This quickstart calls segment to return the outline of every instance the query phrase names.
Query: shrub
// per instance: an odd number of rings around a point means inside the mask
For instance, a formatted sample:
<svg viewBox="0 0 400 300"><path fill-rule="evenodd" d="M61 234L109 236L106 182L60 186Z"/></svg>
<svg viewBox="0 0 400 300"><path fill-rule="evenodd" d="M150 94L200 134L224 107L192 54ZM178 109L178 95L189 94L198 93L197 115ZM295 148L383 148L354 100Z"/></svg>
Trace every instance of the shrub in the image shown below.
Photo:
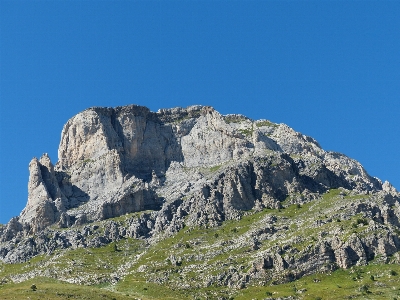
<svg viewBox="0 0 400 300"><path fill-rule="evenodd" d="M372 293L369 291L369 287L366 285L362 285L361 287L360 285L359 291L363 293Z"/></svg>
<svg viewBox="0 0 400 300"><path fill-rule="evenodd" d="M357 220L357 224L369 225L368 224L368 220L363 218L358 218Z"/></svg>

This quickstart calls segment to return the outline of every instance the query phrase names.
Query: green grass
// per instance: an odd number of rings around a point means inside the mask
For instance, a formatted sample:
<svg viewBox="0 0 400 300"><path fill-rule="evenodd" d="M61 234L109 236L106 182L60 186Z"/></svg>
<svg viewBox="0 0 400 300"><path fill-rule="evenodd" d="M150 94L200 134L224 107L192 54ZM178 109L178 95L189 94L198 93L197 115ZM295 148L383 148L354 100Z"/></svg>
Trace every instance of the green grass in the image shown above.
<svg viewBox="0 0 400 300"><path fill-rule="evenodd" d="M183 291L154 283L146 282L146 279L143 277L135 275L129 275L115 287L117 291L123 294L127 294L142 299L191 299L188 294Z"/></svg>
<svg viewBox="0 0 400 300"><path fill-rule="evenodd" d="M209 169L211 171L209 172L214 172L218 171L221 167L223 165L216 165L218 166L214 166Z"/></svg>
<svg viewBox="0 0 400 300"><path fill-rule="evenodd" d="M270 127L275 127L273 128L280 126L277 124L273 123L269 121L259 121L261 122L257 122L256 125L257 127L261 127L265 126Z"/></svg>
<svg viewBox="0 0 400 300"><path fill-rule="evenodd" d="M132 257L140 253L144 248L143 241L132 239L127 239L98 248L82 248L56 251L53 255L43 255L35 257L26 263L10 264L0 264L0 282L5 281L10 282L14 274L25 274L31 277L32 271L42 271L38 274L51 274L52 277L76 279L77 280L85 278L85 283L93 285L104 282L110 282L119 266L124 265L132 260Z"/></svg>
<svg viewBox="0 0 400 300"><path fill-rule="evenodd" d="M128 294L124 294L110 291L91 286L87 286L67 283L47 278L38 277L34 279L28 280L21 283L0 285L0 299L4 300L19 299L41 300L52 299L70 299L93 300L116 300L135 299L135 297ZM37 287L36 291L32 291L31 287L33 284ZM152 298L141 297L143 300Z"/></svg>
<svg viewBox="0 0 400 300"><path fill-rule="evenodd" d="M376 265L372 264L367 266L355 267L346 270L342 269L337 270L329 274L310 275L290 283L272 286L252 287L239 291L234 298L235 300L246 299L263 299L269 296L275 298L292 296L307 300L324 299L396 299L400 299L400 275L391 275L393 271L398 273L400 270L400 265L384 265L380 264ZM374 280L370 279L372 274Z"/></svg>
<svg viewBox="0 0 400 300"><path fill-rule="evenodd" d="M253 132L253 128L248 128L250 129L239 129L239 132L248 137L251 136L252 136Z"/></svg>
<svg viewBox="0 0 400 300"><path fill-rule="evenodd" d="M149 214L154 211L152 210L146 210L142 211L130 213L127 213L127 214L112 218L107 219L106 223L107 222L112 221L114 221L120 224L125 224L126 221L133 218L134 217L139 218L144 214ZM102 225L101 224L105 222L96 222L94 224ZM84 224L83 226L85 226Z"/></svg>
<svg viewBox="0 0 400 300"><path fill-rule="evenodd" d="M241 116L229 115L231 116L224 116L224 120L227 124L232 123L240 123L249 119L245 118L247 117Z"/></svg>
<svg viewBox="0 0 400 300"><path fill-rule="evenodd" d="M272 297L296 296L302 299L346 299L349 295L357 299L400 299L400 266L392 264L388 265L379 264L379 257L367 266L353 268L349 270L338 270L332 273L307 276L288 284L272 285L277 280L268 275L260 287L260 281L251 281L249 287L239 290L216 284L206 287L204 283L205 276L219 276L230 268L235 268L243 274L249 270L255 257L256 251L268 251L273 247L277 246L294 250L291 255L296 259L303 256L307 247L315 247L324 231L324 236L339 232L339 238L344 242L354 234L358 236L368 235L368 223L362 214L353 215L337 221L337 211L352 201L362 202L367 196L352 195L342 190L332 189L319 198L302 204L290 204L301 195L296 194L284 201L282 209L265 209L261 211L244 211L240 220L225 220L219 227L186 227L173 236L163 238L158 242L148 246L143 240L129 239L123 240L98 248L82 248L56 251L52 256L37 256L26 263L18 264L0 264L0 281L8 281L0 285L0 299L14 299L5 296L17 299L82 299L194 299L214 299L221 297L239 299L261 299ZM60 281L38 278L17 284L10 283L13 274L27 274L35 270L40 270L59 275L58 280L86 278L84 283L91 286L65 284ZM267 226L281 227L279 233L260 241L259 250L253 250L249 243L237 244L239 238L247 242L252 231ZM114 284L110 283L118 270L118 266L124 266L124 272L119 281ZM135 217L139 212L112 219L123 225L128 218ZM171 262L171 253L182 262L175 265ZM38 287L37 292L30 289L32 283Z"/></svg>
<svg viewBox="0 0 400 300"><path fill-rule="evenodd" d="M319 238L319 233L323 231L327 234L341 228L342 230L341 238L344 242L354 233L361 236L366 232L368 227L363 220L360 214L353 216L346 220L336 221L326 215L326 210L335 209L338 201L348 201L349 196L342 198L343 191L338 190L331 190L321 198L301 205L295 204L287 204L285 208L279 210L273 209L265 209L260 212L246 212L239 221L225 221L220 227L206 228L191 228L182 230L174 236L163 240L150 248L138 261L137 266L153 262L154 267L150 267L150 271L162 272L166 270L173 270L173 274L169 276L172 281L177 280L177 274L186 267L191 266L195 269L204 269L210 274L214 275L221 271L220 263L229 260L229 265L234 267L249 266L251 249L247 246L241 247L235 245L235 240L244 235L258 225L268 215L274 215L277 219L276 226L282 226L290 219L296 222L285 231L283 236L262 241L260 245L260 251L266 250L276 245L288 245L293 249L299 251L298 255L302 255L301 251L310 245L314 248ZM183 258L182 266L168 266L168 253L172 253ZM203 254L209 266L203 266L201 261L185 261L189 257L196 254ZM318 226L309 226L319 220L323 223ZM198 275L192 274L190 279L195 280L199 279ZM353 228L354 222L359 227ZM180 243L181 247L175 248Z"/></svg>
<svg viewBox="0 0 400 300"><path fill-rule="evenodd" d="M372 264L367 266L356 267L346 270L341 269L329 274L310 275L293 282L279 285L253 286L240 290L231 290L233 299L237 300L244 299L263 299L269 297L275 298L293 296L303 299L389 299L400 299L400 265L390 265ZM6 300L11 299L29 299L33 300L54 299L107 299L111 300L136 299L194 299L196 295L207 295L213 299L211 295L219 295L226 292L223 288L211 287L188 292L172 289L165 286L147 282L142 278L129 275L114 288L110 290L93 286L89 286L70 284L47 278L37 278L16 284L6 284L0 285L0 299ZM31 289L32 283L37 286L36 292Z"/></svg>

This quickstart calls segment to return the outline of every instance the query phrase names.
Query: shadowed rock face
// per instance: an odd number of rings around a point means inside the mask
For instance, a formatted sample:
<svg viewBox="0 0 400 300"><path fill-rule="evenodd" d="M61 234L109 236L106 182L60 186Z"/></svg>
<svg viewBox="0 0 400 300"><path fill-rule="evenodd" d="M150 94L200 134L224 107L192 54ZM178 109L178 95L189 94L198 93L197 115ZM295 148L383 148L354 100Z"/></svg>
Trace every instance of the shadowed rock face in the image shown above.
<svg viewBox="0 0 400 300"><path fill-rule="evenodd" d="M369 176L358 162L342 154L324 151L315 140L295 131L284 124L275 124L265 120L253 120L241 115L221 115L211 107L197 106L183 108L163 109L153 113L146 107L132 105L115 108L92 107L71 118L64 126L58 151L59 159L54 167L46 153L39 159L33 158L29 166L28 203L19 216L0 229L0 259L9 262L23 261L37 254L52 251L57 248L102 245L123 237L145 238L154 243L162 235L172 235L186 226L218 226L226 220L240 220L244 214L269 208L279 210L283 205L302 204L319 198L330 189L340 188L349 194L370 196L370 202L350 202L342 207L346 218L361 213L375 222L385 236L381 240L373 235L361 238L351 235L345 242L336 237L321 238L314 247L298 255L299 259L295 260L283 250L270 249L254 256L254 263L247 276L258 279L272 270L279 272L291 268L296 276L312 273L326 264L335 264L343 268L364 263L377 255L390 255L399 250L400 240L388 226L399 226L399 193L389 184ZM86 224L144 210L153 210L131 219L125 227L114 223L106 235L91 239L73 229ZM268 217L262 227L254 229L252 236L242 238L254 250L265 239L284 234L287 227L280 225L275 228L276 217ZM64 235L54 233L53 240L43 233L51 226L69 228ZM33 233L54 246L49 247L29 237ZM317 219L312 226L322 226L325 221Z"/></svg>

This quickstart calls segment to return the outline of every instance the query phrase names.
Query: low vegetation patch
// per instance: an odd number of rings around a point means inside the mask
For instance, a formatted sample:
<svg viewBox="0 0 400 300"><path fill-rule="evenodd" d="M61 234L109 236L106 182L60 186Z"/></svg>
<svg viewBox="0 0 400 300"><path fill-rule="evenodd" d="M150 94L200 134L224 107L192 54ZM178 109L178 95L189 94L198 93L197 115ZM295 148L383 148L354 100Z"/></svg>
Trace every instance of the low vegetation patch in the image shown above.
<svg viewBox="0 0 400 300"><path fill-rule="evenodd" d="M303 259L306 252L320 245L321 240L335 233L343 242L355 236L361 237L368 234L369 220L361 213L342 216L347 201L364 201L357 195L352 195L341 189L332 189L317 199L299 204L294 202L302 195L295 194L283 201L281 209L264 209L244 211L238 220L226 220L218 227L185 227L173 236L162 238L157 243L147 244L144 240L132 239L122 239L99 248L84 248L59 250L51 255L38 256L25 263L17 264L0 264L0 299L219 299L274 299L290 296L299 299L400 299L400 266L396 264L382 264L378 256L368 265L322 272L295 280L289 283L276 285L276 278L266 276L262 281L253 280L241 288L225 284L230 270L235 270L236 274L249 274L258 253L280 247L282 256L289 253L293 259ZM132 217L138 217L140 213L133 213L103 222L116 222L123 225ZM21 283L12 283L17 274L30 279ZM290 275L291 269L285 269L281 275ZM79 285L65 283L66 281L80 283ZM260 239L252 244L253 237ZM59 280L42 277L44 276L56 278ZM260 238L264 233L265 238Z"/></svg>
<svg viewBox="0 0 400 300"><path fill-rule="evenodd" d="M278 124L271 122L267 120L263 121L256 122L256 126L259 127L263 127L265 126L270 127L274 127L274 128L279 126Z"/></svg>

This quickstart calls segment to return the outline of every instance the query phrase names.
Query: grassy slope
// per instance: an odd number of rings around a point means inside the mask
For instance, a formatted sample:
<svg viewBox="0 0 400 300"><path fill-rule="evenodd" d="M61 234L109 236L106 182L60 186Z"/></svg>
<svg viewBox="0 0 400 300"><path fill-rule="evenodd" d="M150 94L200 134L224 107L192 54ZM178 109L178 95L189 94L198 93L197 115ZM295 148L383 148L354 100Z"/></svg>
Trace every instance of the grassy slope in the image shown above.
<svg viewBox="0 0 400 300"><path fill-rule="evenodd" d="M338 270L330 274L316 275L307 276L301 279L291 283L273 286L251 287L242 290L234 291L233 299L262 299L270 297L296 296L302 299L400 299L400 265L390 265L372 264L368 266L357 267L347 270ZM0 285L0 299L30 299L34 300L53 299L114 299L118 300L129 299L194 299L189 295L154 284L150 284L142 281L134 281L131 277L117 286L118 291L105 287L77 285L61 282L46 278L37 278L21 283ZM203 294L211 296L215 294L212 288L202 290ZM37 291L32 291L30 287L34 283L37 287Z"/></svg>
<svg viewBox="0 0 400 300"><path fill-rule="evenodd" d="M97 299L195 299L214 298L218 296L233 297L237 299L260 299L292 295L305 299L345 299L350 296L354 299L400 299L400 266L396 265L371 264L367 266L353 268L349 270L338 270L330 274L306 276L292 283L272 286L269 281L265 286L251 286L242 290L238 290L212 285L206 288L199 284L205 275L217 275L230 267L246 271L249 267L253 252L248 246L234 247L235 241L264 221L267 216L274 215L277 219L275 226L283 226L288 219L296 222L285 231L285 235L274 239L262 241L259 252L275 245L284 245L289 243L300 251L308 244L313 244L321 231L329 231L338 227L342 228L343 239L354 233L361 235L369 227L356 221L362 217L357 215L339 222L333 214L336 208L347 201L360 200L360 196L340 196L338 190L332 190L321 198L300 206L292 205L280 210L265 210L244 216L240 221L226 221L218 228L185 228L175 235L148 247L140 240L129 239L120 241L101 248L58 251L50 256L37 256L27 263L10 265L0 264L0 299ZM85 277L87 283L104 281L102 285L95 284L88 286L64 283L53 279L39 277L17 284L11 283L13 274L28 274L36 270L42 270L42 276L71 280ZM114 277L120 265L124 266L125 274L115 285L106 282ZM171 253L183 259L181 264L172 264L170 258ZM307 227L317 220L323 221L333 219L316 228ZM163 278L164 284L151 283L156 278ZM37 291L33 291L29 288L33 283L38 287ZM114 221L124 222L124 217Z"/></svg>
<svg viewBox="0 0 400 300"><path fill-rule="evenodd" d="M95 300L99 299L108 300L116 299L114 300L134 299L126 295L109 291L95 287L71 284L58 281L47 278L35 278L22 283L14 284L0 285L0 299L6 300L17 299L46 300L44 299L70 299ZM31 287L33 284L38 288L34 292ZM147 298L141 298L144 300Z"/></svg>
<svg viewBox="0 0 400 300"><path fill-rule="evenodd" d="M346 270L340 269L330 274L322 274L307 276L291 283L273 286L257 287L250 287L242 291L239 291L237 295L234 299L262 299L268 297L296 296L302 299L385 299L400 299L400 265L392 265L372 264L367 266L356 267Z"/></svg>

